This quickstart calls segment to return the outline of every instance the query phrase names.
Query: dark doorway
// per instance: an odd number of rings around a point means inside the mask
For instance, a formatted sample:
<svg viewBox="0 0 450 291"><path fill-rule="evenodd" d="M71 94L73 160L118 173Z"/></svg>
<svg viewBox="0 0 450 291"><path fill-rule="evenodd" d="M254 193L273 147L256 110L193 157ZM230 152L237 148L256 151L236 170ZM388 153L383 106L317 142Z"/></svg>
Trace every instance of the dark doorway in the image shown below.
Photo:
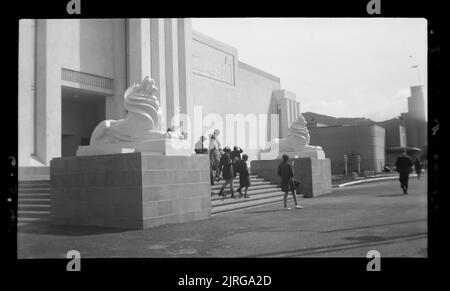
<svg viewBox="0 0 450 291"><path fill-rule="evenodd" d="M91 93L77 89L67 88L63 87L62 90L62 143L61 141L62 148L61 150L62 156L76 156L76 151L80 145L88 145L89 143L90 137L94 129L101 121L105 120L105 96Z"/></svg>

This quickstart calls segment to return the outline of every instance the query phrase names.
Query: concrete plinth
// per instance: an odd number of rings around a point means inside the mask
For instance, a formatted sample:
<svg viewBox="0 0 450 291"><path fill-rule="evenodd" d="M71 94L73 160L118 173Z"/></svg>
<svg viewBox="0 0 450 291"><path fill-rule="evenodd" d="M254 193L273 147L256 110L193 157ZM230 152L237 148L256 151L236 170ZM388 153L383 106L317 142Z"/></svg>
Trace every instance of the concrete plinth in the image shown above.
<svg viewBox="0 0 450 291"><path fill-rule="evenodd" d="M304 195L304 197L309 198L315 197L332 192L331 167L330 159L302 158L297 158L292 160L294 161L294 178L300 182L300 193ZM255 160L251 162L251 172L260 176L274 183L280 183L280 178L277 174L278 165L282 162L280 158L275 160Z"/></svg>
<svg viewBox="0 0 450 291"><path fill-rule="evenodd" d="M132 153L92 156L56 158L51 161L50 171L51 179L51 223L61 225L76 225L142 229L170 223L176 223L209 218L211 213L209 163L208 157L203 155L183 156L161 156L138 152Z"/></svg>
<svg viewBox="0 0 450 291"><path fill-rule="evenodd" d="M140 142L113 143L109 144L97 144L85 146L79 146L79 147L76 153L77 156L92 156L108 154L116 154L138 152L143 152L155 155L180 156L189 156L193 154L193 150L189 146L189 140L171 139L160 139L158 140L151 140Z"/></svg>

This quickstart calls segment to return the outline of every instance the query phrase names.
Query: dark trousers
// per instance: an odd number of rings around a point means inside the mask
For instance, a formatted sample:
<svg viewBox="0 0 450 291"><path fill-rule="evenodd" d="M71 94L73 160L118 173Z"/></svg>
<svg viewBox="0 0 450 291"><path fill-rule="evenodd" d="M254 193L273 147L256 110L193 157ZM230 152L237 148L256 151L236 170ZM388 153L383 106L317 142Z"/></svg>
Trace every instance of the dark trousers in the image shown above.
<svg viewBox="0 0 450 291"><path fill-rule="evenodd" d="M409 172L400 172L399 174L399 178L401 186L401 188L408 189Z"/></svg>
<svg viewBox="0 0 450 291"><path fill-rule="evenodd" d="M287 202L288 192L290 191L285 191L284 198L284 207L287 207ZM295 205L297 205L297 201L295 191L296 190L292 189L292 193L294 200Z"/></svg>

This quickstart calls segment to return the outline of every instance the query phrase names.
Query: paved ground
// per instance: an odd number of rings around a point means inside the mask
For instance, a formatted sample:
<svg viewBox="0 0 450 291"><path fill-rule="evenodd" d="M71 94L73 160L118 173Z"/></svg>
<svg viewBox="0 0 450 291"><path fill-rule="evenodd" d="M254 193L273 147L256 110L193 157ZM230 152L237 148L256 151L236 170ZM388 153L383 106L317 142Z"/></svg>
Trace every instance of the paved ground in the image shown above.
<svg viewBox="0 0 450 291"><path fill-rule="evenodd" d="M98 228L74 228L54 227L44 224L28 225L18 231L18 258L64 258L67 251L73 249L80 251L82 257L327 257L365 257L368 250L377 249L384 257L427 257L427 184L425 175L419 181L414 177L410 182L410 193L404 196L396 180L369 183L334 189L332 194L310 199L301 199L304 209L286 211L281 209L282 204L271 205L215 216L208 220L174 225L167 225L141 231L129 231Z"/></svg>

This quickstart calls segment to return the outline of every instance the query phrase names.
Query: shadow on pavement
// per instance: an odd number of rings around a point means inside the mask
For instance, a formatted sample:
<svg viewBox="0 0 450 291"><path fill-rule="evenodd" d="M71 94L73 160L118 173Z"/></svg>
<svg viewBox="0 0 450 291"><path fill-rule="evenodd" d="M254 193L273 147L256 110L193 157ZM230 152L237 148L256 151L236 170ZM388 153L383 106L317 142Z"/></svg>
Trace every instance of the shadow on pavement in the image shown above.
<svg viewBox="0 0 450 291"><path fill-rule="evenodd" d="M262 213L279 212L281 212L288 211L282 208L279 209L264 210L252 211L245 211L241 213L246 214Z"/></svg>
<svg viewBox="0 0 450 291"><path fill-rule="evenodd" d="M412 223L421 222L425 222L428 220L426 219L416 219L418 220L413 220L396 222L384 224L379 224L364 226L353 227L347 228L343 228L332 230L325 231L321 231L321 233L327 233L352 230L357 230L371 228L381 227L386 226L390 226L395 225Z"/></svg>
<svg viewBox="0 0 450 291"><path fill-rule="evenodd" d="M88 226L60 226L52 225L48 223L31 223L26 225L18 227L18 233L41 234L59 235L66 236L78 236L93 235L111 233L117 233L129 231L132 229L125 229L111 228Z"/></svg>
<svg viewBox="0 0 450 291"><path fill-rule="evenodd" d="M398 240L407 241L416 240L420 239L427 238L427 232L423 233L417 233L406 235L395 236L387 237L373 237L369 236L357 237L349 237L346 239L357 240L357 242L345 243L315 247L292 250L277 252L265 253L253 255L250 257L285 257L308 256L318 254L348 250L357 248L377 246L380 245L394 243L398 243ZM366 256L363 253L362 256Z"/></svg>
<svg viewBox="0 0 450 291"><path fill-rule="evenodd" d="M399 194L392 194L378 195L375 197L392 197L401 196L405 196L406 194L401 193Z"/></svg>

